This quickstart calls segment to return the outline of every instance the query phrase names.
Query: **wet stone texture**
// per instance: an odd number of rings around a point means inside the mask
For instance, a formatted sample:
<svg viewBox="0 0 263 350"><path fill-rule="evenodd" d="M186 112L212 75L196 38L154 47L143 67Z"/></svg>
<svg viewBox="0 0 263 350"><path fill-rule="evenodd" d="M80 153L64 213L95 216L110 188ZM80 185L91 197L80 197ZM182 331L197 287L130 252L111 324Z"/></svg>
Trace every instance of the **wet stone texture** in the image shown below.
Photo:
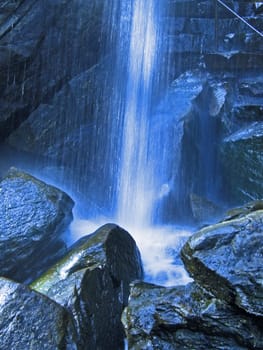
<svg viewBox="0 0 263 350"><path fill-rule="evenodd" d="M143 350L156 349L168 350L177 349L184 350L193 349L204 350L211 349L230 350L261 349L263 345L263 333L262 324L246 315L237 313L235 308L218 299L195 283L191 283L185 286L172 287L166 288L141 282L137 282L132 285L128 306L123 313L122 319L126 332L128 340L128 347L132 350Z"/></svg>
<svg viewBox="0 0 263 350"><path fill-rule="evenodd" d="M129 290L129 283L134 280L142 278L142 268L140 255L135 242L127 232L114 224L106 224L90 235L84 237L74 244L66 256L38 279L31 284L32 288L46 295L68 309L74 317L74 322L78 336L78 349L123 349L124 331L121 322L121 313L128 302Z"/></svg>
<svg viewBox="0 0 263 350"><path fill-rule="evenodd" d="M75 339L75 332L70 314L62 307L47 297L33 291L23 285L1 277L0 280L0 349L15 349L19 350L26 349L38 350L42 349L51 350L77 350Z"/></svg>
<svg viewBox="0 0 263 350"><path fill-rule="evenodd" d="M232 198L238 202L243 201L243 202L251 198L258 199L262 198L263 192L263 157L262 153L263 139L263 121L254 121L253 123L244 125L223 140L220 151L221 153L221 158L224 172L227 174L229 179L227 183L229 194L230 192ZM245 116L242 118L261 119L263 109L260 110L254 106L249 109L245 112L244 108L237 117Z"/></svg>
<svg viewBox="0 0 263 350"><path fill-rule="evenodd" d="M186 285L167 288L138 281L132 283L129 302L122 315L122 320L126 333L129 349L136 350L147 350L152 349L165 350L176 349L185 350L192 349L205 350L209 349L234 350L263 349L263 284L263 270L262 266L263 256L262 245L263 201L253 201L242 207L233 209L226 214L224 221L206 227L191 236L182 249L181 255L186 268L195 281Z"/></svg>
<svg viewBox="0 0 263 350"><path fill-rule="evenodd" d="M263 210L258 210L238 218L219 223L205 228L193 235L185 245L182 250L182 258L189 273L195 280L219 297L219 298L237 306L248 313L257 316L263 316L263 271L262 267L263 255L262 241L263 233Z"/></svg>
<svg viewBox="0 0 263 350"><path fill-rule="evenodd" d="M26 1L2 1L0 5L0 45L1 49L0 64L0 85L1 91L0 102L0 140L5 138L27 118L31 111L41 104L45 103L69 80L80 72L85 70L97 63L101 56L101 46L103 47L105 33L102 24L103 1L65 0L28 0Z"/></svg>
<svg viewBox="0 0 263 350"><path fill-rule="evenodd" d="M72 219L72 209L74 204L71 198L65 193L54 187L50 186L30 175L12 167L0 183L0 275L19 281L31 281L37 276L51 265L66 252L66 247L61 237L67 227Z"/></svg>

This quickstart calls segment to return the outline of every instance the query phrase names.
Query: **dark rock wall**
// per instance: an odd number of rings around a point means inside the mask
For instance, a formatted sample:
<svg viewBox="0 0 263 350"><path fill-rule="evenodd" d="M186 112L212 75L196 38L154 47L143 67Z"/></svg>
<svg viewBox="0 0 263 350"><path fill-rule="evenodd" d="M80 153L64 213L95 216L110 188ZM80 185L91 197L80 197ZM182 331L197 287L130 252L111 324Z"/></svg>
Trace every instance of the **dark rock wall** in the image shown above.
<svg viewBox="0 0 263 350"><path fill-rule="evenodd" d="M49 102L50 98L68 81L75 75L97 63L100 57L103 33L101 29L103 6L102 1L94 1L88 2L79 0L47 1L30 0L13 3L13 7L7 1L0 7L0 37L1 55L0 59L1 103L0 117L1 125L1 139L5 138L25 120L31 112L41 104Z"/></svg>
<svg viewBox="0 0 263 350"><path fill-rule="evenodd" d="M206 81L200 94L193 102L193 113L185 119L180 168L180 178L176 180L179 191L176 210L180 217L188 217L191 212L191 198L193 194L215 201L230 203L243 203L249 200L262 198L263 194L261 185L262 181L262 158L260 150L262 145L261 126L263 116L262 63L262 52L263 42L262 37L221 5L215 1L171 1L170 17L169 46L170 61L172 68L171 80L185 71L190 71L194 77L198 70L207 74ZM259 31L263 30L262 7L256 7L252 1L225 1L225 3Z"/></svg>
<svg viewBox="0 0 263 350"><path fill-rule="evenodd" d="M66 0L64 1L32 1L22 2L12 8L7 4L2 6L3 17L0 26L2 33L0 37L1 52L0 67L1 94L0 121L0 140L29 157L29 167L32 172L32 163L37 169L37 174L51 173L52 180L64 185L68 191L72 189L75 193L90 193L90 201L99 202L98 207L102 207L104 199L110 197L109 183L114 175L114 168L110 174L109 168L105 166L109 161L102 162L101 158L110 157L111 151L107 136L112 134L109 97L113 88L112 73L114 58L114 43L119 29L113 25L118 14L119 1L83 0ZM55 167L51 172L50 167Z"/></svg>
<svg viewBox="0 0 263 350"><path fill-rule="evenodd" d="M105 201L109 202L114 199L113 180L117 172L116 144L120 142L114 133L112 121L116 116L114 108L122 108L120 101L109 99L116 86L113 77L114 67L119 64L115 57L114 46L118 33L119 1L94 1L74 0L52 1L29 0L3 3L0 8L0 139L18 150L32 155L33 159L46 159L42 165L60 167L66 175L58 176L58 180L67 184L75 192L89 194L90 202L96 203L98 211L105 212ZM192 103L192 113L185 118L180 157L179 172L174 178L179 192L174 188L168 201L176 204L164 205L163 211L170 211L162 216L172 220L177 216L188 217L191 211L191 195L195 194L214 201L222 200L228 203L238 203L263 197L262 178L261 135L252 131L246 134L246 129L254 123L254 131L261 128L262 118L262 87L261 78L263 41L261 37L217 2L189 0L183 1L170 0L167 15L165 19L168 31L165 45L167 49L165 55L169 65L169 82L173 81L186 72L198 71L207 76L201 94ZM262 6L257 8L253 2L228 0L224 2L257 29L262 32ZM176 172L178 157L171 157L171 168ZM170 149L171 154L179 151Z"/></svg>

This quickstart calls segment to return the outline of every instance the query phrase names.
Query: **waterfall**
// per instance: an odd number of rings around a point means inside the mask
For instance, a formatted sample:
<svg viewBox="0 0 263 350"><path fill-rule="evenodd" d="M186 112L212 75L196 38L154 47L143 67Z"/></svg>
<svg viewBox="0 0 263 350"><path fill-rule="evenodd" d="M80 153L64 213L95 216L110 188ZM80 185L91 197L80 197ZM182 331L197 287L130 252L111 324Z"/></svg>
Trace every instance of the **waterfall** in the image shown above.
<svg viewBox="0 0 263 350"><path fill-rule="evenodd" d="M179 119L181 115L167 110L167 104L171 105L170 101L163 101L165 107L160 104L163 92L167 95L167 84L169 69L169 51L167 45L167 16L168 1L150 0L135 0L131 1L122 1L119 38L117 46L118 67L116 72L118 77L115 91L121 91L122 101L117 120L115 126L120 138L116 191L116 221L133 235L141 251L147 280L169 285L190 281L181 264L176 261L180 244L189 235L189 231L165 225L159 226L155 224L162 221L160 217L163 199L171 192L172 183L171 178L176 176L176 172L180 162L179 158L182 134L182 125ZM176 161L176 166L170 165Z"/></svg>
<svg viewBox="0 0 263 350"><path fill-rule="evenodd" d="M254 27L259 25L262 6L234 2L240 11L240 15L222 1L159 0L77 0L69 1L28 2L36 5L29 9L26 1L19 1L19 6L0 5L6 13L1 20L3 54L1 58L2 89L1 100L1 150L0 170L2 174L11 166L16 166L67 192L75 201L73 227L69 243L110 221L119 224L133 235L142 253L147 271L153 275L163 270L173 272L174 257L180 250L176 240L181 234L174 225L208 223L225 201L231 203L257 196L261 188L257 179L260 172L246 167L243 177L237 175L236 161L242 167L247 158L232 160L237 151L227 141L237 129L259 120L261 91L259 71L261 67L262 51L261 33ZM169 265L161 266L164 261Z"/></svg>
<svg viewBox="0 0 263 350"><path fill-rule="evenodd" d="M147 280L169 285L186 282L189 280L178 257L179 247L190 233L185 230L169 226L159 218L163 201L168 195L174 185L176 174L180 161L180 150L182 134L181 114L167 109L167 105L174 107L173 99L180 103L172 93L167 94L167 82L169 70L169 51L167 45L167 28L166 17L169 0L121 0L112 12L108 7L112 8L112 3L106 6L105 14L112 13L110 24L117 32L114 42L115 51L113 55L112 64L109 68L113 80L107 117L108 133L102 146L107 152L102 160L105 168L109 175L107 181L111 180L109 185L112 194L110 204L111 219L129 231L135 239L141 252ZM110 218L108 216L101 219L95 218L95 222L87 222L75 221L72 226L72 230L77 235L89 227L90 232ZM113 37L111 28L109 36ZM155 224L162 223L162 227ZM104 200L107 201L107 193Z"/></svg>
<svg viewBox="0 0 263 350"><path fill-rule="evenodd" d="M162 52L162 46L164 2L161 7L158 1L154 0L145 1L139 0L135 0L131 2L130 13L131 18L127 51L123 57L127 67L127 71L125 91L123 121L120 133L121 137L120 168L117 191L117 218L119 222L128 225L132 223L138 226L148 226L152 223L154 215L155 202L158 196L157 191L157 182L154 164L154 160L152 156L152 145L151 138L153 134L151 121L152 115L152 109L154 102L154 95L158 90L161 80L159 71ZM121 17L121 21L126 20L126 16Z"/></svg>
<svg viewBox="0 0 263 350"><path fill-rule="evenodd" d="M155 193L153 168L149 156L149 149L150 119L153 95L154 74L158 57L158 22L160 22L157 1L153 0L146 1L136 0L132 3L131 14L130 45L128 49L127 58L127 83L125 101L125 109L123 118L120 171L120 175L117 202L117 213L118 221L129 225L135 221L140 226L149 225L151 221Z"/></svg>

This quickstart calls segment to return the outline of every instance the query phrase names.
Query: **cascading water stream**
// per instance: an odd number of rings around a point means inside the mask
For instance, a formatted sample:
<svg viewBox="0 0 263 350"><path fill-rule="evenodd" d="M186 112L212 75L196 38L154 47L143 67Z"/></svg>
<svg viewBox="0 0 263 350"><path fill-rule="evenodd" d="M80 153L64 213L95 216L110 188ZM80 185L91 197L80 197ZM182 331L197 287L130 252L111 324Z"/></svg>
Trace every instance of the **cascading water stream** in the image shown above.
<svg viewBox="0 0 263 350"><path fill-rule="evenodd" d="M169 67L165 42L165 23L166 7L170 1L148 0L120 0L120 4L118 16L114 15L113 19L119 18L117 37L116 42L115 66L112 70L114 85L109 114L112 118L110 146L112 150L112 157L106 161L110 166L109 172L116 174L114 181L111 185L114 190L115 210L112 220L130 232L135 239L141 252L145 270L146 279L152 281L167 285L183 283L189 280L178 258L179 247L182 241L189 235L188 231L167 226L156 226L156 222L161 222L158 217L158 207L169 191L169 179L174 171L170 166L171 158L169 154L169 148L175 152L181 140L181 125L175 133L173 125L174 121L168 114L155 114L154 110L157 106L164 87ZM100 222L96 217L93 222L88 223L77 221L73 223L72 230L77 236L85 231L95 229L110 218L103 218Z"/></svg>
<svg viewBox="0 0 263 350"><path fill-rule="evenodd" d="M154 116L153 110L158 103L156 96L160 96L168 70L167 48L165 44L166 29L165 20L167 1L149 0L134 0L129 3L129 31L127 32L127 26L119 25L126 30L120 33L120 43L127 39L126 51L122 51L120 46L117 50L121 54L121 61L126 68L126 84L121 85L124 92L124 106L121 125L119 132L121 139L121 153L119 167L119 176L117 188L117 206L116 221L133 235L142 253L146 275L149 279L166 284L173 284L186 281L187 277L182 267L174 263L175 250L183 236L188 236L188 232L165 226L161 227L153 226L158 220L157 204L169 191L167 165L170 159L167 155L170 141L167 132L167 121ZM127 21L127 6L124 6L124 12L120 17L120 21Z"/></svg>
<svg viewBox="0 0 263 350"><path fill-rule="evenodd" d="M135 0L133 3L131 28L130 37L130 45L128 55L128 69L122 142L121 169L120 173L119 192L117 199L117 217L119 222L128 225L135 222L139 226L149 225L151 223L152 207L154 199L154 177L153 170L148 157L149 137L149 122L151 110L153 87L153 79L154 69L156 65L158 46L158 36L156 22L158 21L156 7L156 1L152 0L148 1Z"/></svg>

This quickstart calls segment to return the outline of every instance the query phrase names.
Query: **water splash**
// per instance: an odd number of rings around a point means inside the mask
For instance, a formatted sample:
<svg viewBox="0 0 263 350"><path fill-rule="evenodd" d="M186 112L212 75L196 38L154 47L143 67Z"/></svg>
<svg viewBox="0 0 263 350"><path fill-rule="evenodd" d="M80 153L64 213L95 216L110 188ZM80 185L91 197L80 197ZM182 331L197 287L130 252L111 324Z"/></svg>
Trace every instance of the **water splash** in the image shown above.
<svg viewBox="0 0 263 350"><path fill-rule="evenodd" d="M71 226L71 232L73 241L85 234L95 231L98 227L108 221L115 222L126 229L134 238L141 252L144 268L146 281L158 283L165 286L186 283L190 280L180 260L179 253L181 247L191 233L188 229L166 226L155 226L160 212L160 205L170 194L174 185L174 177L176 172L172 165L170 149L179 156L173 154L172 158L178 167L182 134L182 122L179 127L179 115L167 109L167 105L171 105L169 98L174 99L174 95L168 94L162 106L159 99L169 67L164 42L165 31L166 27L164 21L167 1L151 0L121 0L120 5L120 11L118 27L119 33L116 42L116 65L112 72L115 86L111 98L111 109L108 114L112 116L111 136L118 135L117 142L111 144L114 156L111 160L110 167L114 167L115 183L111 185L115 192L116 210L112 217L102 217L89 220L74 220Z"/></svg>
<svg viewBox="0 0 263 350"><path fill-rule="evenodd" d="M166 286L185 284L192 280L184 268L179 256L179 252L184 242L188 239L192 232L189 228L176 227L172 226L154 226L144 227L132 225L127 227L125 227L135 240L140 250L143 262L145 278L146 281ZM71 241L73 242L80 238L85 234L94 232L98 227L103 225L108 218L100 217L96 221L88 220L74 220L71 225Z"/></svg>

